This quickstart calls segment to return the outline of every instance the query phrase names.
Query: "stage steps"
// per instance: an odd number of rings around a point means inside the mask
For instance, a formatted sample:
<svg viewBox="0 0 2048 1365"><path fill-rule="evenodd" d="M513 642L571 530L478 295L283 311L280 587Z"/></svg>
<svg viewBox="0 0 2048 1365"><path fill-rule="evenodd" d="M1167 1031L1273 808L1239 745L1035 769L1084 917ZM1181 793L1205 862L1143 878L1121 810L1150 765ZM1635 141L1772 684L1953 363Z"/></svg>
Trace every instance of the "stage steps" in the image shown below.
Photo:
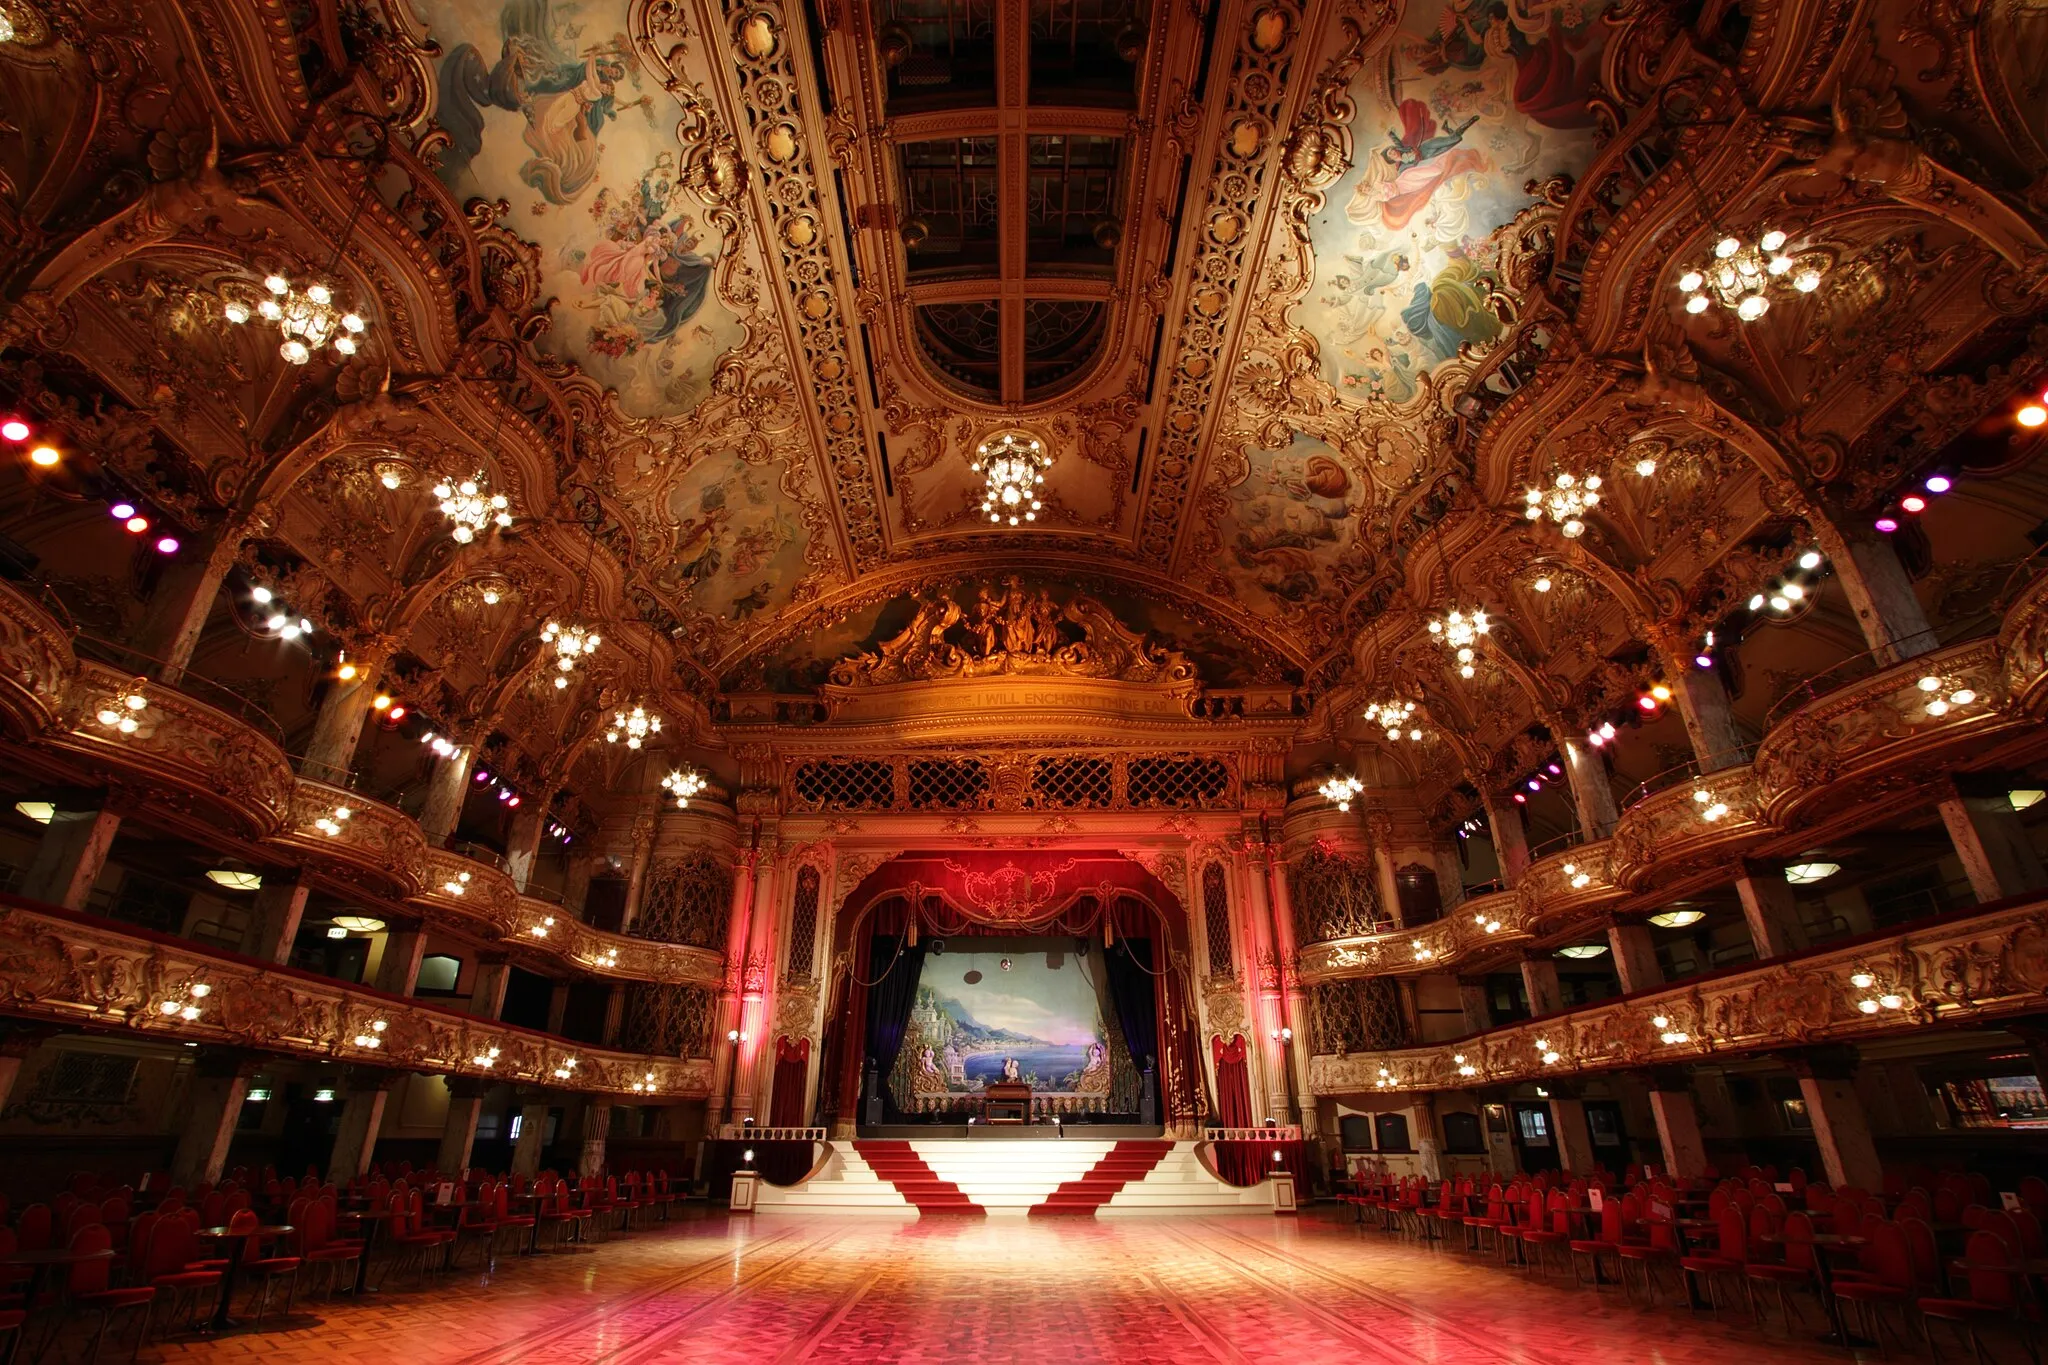
<svg viewBox="0 0 2048 1365"><path fill-rule="evenodd" d="M916 1140L833 1142L831 1155L814 1178L789 1189L762 1184L757 1203L763 1213L800 1212L810 1215L874 1215L913 1219L924 1212L1004 1216L1059 1213L1104 1216L1167 1216L1270 1211L1274 1205L1271 1184L1240 1190L1215 1178L1196 1160L1194 1142L1077 1140L1029 1141L924 1139Z"/></svg>
<svg viewBox="0 0 2048 1365"><path fill-rule="evenodd" d="M780 1187L762 1181L757 1194L757 1209L766 1212L792 1212L856 1214L915 1219L920 1211L889 1181L881 1177L848 1142L831 1143L832 1155L818 1174L798 1186Z"/></svg>
<svg viewBox="0 0 2048 1365"><path fill-rule="evenodd" d="M1045 1201L1029 1209L1030 1216L1091 1216L1130 1183L1141 1181L1175 1148L1172 1141L1120 1141L1078 1180L1063 1182Z"/></svg>
<svg viewBox="0 0 2048 1365"><path fill-rule="evenodd" d="M931 1166L912 1142L898 1140L855 1141L853 1148L876 1175L892 1184L899 1194L918 1209L920 1213L983 1214L988 1205L969 1196L948 1172Z"/></svg>

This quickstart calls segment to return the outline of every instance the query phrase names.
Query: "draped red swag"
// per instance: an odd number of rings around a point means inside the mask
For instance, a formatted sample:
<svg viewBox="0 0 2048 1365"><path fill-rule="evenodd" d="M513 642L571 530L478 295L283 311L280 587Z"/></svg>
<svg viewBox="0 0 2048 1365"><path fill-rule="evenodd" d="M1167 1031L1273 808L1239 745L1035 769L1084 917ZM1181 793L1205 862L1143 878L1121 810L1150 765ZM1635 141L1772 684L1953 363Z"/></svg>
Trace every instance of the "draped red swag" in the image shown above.
<svg viewBox="0 0 2048 1365"><path fill-rule="evenodd" d="M805 1127L805 1095L811 1046L810 1038L794 1041L782 1035L777 1042L776 1059L773 1076L769 1122L772 1127Z"/></svg>

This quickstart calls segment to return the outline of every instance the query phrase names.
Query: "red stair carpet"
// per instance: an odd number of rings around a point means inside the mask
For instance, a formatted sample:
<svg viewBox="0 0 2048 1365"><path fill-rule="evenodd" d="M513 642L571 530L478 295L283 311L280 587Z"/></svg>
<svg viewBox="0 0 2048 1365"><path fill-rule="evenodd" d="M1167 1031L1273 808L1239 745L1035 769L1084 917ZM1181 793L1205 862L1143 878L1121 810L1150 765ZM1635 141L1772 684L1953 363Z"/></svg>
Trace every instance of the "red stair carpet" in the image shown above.
<svg viewBox="0 0 2048 1365"><path fill-rule="evenodd" d="M970 1201L954 1183L939 1179L906 1140L864 1140L853 1142L855 1151L881 1179L889 1181L921 1214L933 1212L985 1216L986 1210Z"/></svg>
<svg viewBox="0 0 2048 1365"><path fill-rule="evenodd" d="M1092 1216L1097 1209L1108 1202L1128 1183L1143 1179L1174 1147L1171 1141L1121 1140L1079 1180L1065 1182L1042 1203L1029 1209L1029 1216L1072 1215Z"/></svg>

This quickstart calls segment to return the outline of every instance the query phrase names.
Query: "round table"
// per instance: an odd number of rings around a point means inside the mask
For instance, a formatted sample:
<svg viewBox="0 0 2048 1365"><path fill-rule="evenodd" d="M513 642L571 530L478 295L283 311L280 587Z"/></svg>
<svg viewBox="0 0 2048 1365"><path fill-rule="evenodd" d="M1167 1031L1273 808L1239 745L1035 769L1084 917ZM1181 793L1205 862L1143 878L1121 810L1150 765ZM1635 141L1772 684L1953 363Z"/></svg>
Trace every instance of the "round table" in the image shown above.
<svg viewBox="0 0 2048 1365"><path fill-rule="evenodd" d="M244 1229L236 1229L226 1226L196 1229L196 1236L230 1243L229 1264L224 1274L221 1294L211 1325L216 1332L230 1330L237 1325L229 1316L229 1307L237 1273L245 1257L247 1245L253 1239L288 1235L296 1230L292 1224L260 1224Z"/></svg>

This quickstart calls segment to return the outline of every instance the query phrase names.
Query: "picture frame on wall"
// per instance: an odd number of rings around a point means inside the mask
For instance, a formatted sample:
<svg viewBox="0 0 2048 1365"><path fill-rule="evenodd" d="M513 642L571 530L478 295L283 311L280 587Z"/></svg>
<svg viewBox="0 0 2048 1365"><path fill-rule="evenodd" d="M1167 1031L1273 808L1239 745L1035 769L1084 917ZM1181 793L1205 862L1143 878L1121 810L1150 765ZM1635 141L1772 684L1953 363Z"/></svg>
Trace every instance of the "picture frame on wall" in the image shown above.
<svg viewBox="0 0 2048 1365"><path fill-rule="evenodd" d="M1509 1130L1507 1106L1501 1103L1488 1103L1483 1106L1487 1131L1491 1134L1507 1134Z"/></svg>
<svg viewBox="0 0 2048 1365"><path fill-rule="evenodd" d="M1780 1099L1781 1116L1786 1130L1796 1132L1812 1132L1812 1124L1806 1100L1801 1097Z"/></svg>

